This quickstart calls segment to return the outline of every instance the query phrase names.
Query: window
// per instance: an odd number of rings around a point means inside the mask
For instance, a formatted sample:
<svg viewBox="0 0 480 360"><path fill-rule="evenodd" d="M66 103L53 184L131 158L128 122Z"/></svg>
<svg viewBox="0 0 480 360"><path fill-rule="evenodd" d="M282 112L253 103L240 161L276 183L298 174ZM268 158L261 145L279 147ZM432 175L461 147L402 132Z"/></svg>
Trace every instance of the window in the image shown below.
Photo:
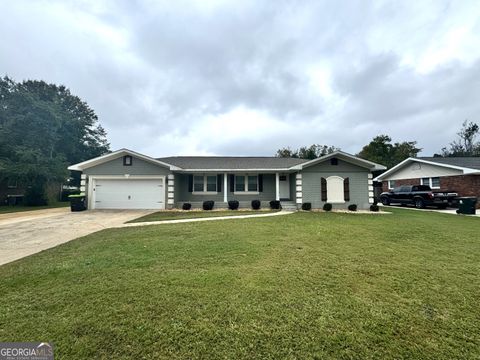
<svg viewBox="0 0 480 360"><path fill-rule="evenodd" d="M194 176L194 184L193 191L196 192L203 192L204 190L204 176Z"/></svg>
<svg viewBox="0 0 480 360"><path fill-rule="evenodd" d="M237 193L255 193L259 192L259 184L258 175L236 175L235 177L235 181L234 192Z"/></svg>
<svg viewBox="0 0 480 360"><path fill-rule="evenodd" d="M279 177L279 181L286 181L287 180L287 176L285 175L280 175Z"/></svg>
<svg viewBox="0 0 480 360"><path fill-rule="evenodd" d="M8 179L7 182L7 188L12 189L16 189L18 187L17 180L18 179Z"/></svg>
<svg viewBox="0 0 480 360"><path fill-rule="evenodd" d="M248 176L248 191L254 192L258 191L258 180L257 176Z"/></svg>
<svg viewBox="0 0 480 360"><path fill-rule="evenodd" d="M207 187L206 191L209 192L216 192L217 190L217 177L215 176L207 176L207 182L206 180Z"/></svg>
<svg viewBox="0 0 480 360"><path fill-rule="evenodd" d="M388 188L391 189L395 188L395 180L389 180L388 183Z"/></svg>
<svg viewBox="0 0 480 360"><path fill-rule="evenodd" d="M430 186L431 189L436 189L440 188L440 178L438 177L434 177L428 178L428 177L426 178L422 178L421 180L421 184L423 185Z"/></svg>
<svg viewBox="0 0 480 360"><path fill-rule="evenodd" d="M235 176L235 192L244 192L245 190L245 176Z"/></svg>
<svg viewBox="0 0 480 360"><path fill-rule="evenodd" d="M195 175L193 178L193 192L196 193L216 193L217 191L217 176L215 175Z"/></svg>
<svg viewBox="0 0 480 360"><path fill-rule="evenodd" d="M338 159L336 158L332 158L330 161L331 165L336 166L338 165Z"/></svg>
<svg viewBox="0 0 480 360"><path fill-rule="evenodd" d="M132 164L132 156L128 155L127 155L123 157L123 165L126 166L131 166Z"/></svg>

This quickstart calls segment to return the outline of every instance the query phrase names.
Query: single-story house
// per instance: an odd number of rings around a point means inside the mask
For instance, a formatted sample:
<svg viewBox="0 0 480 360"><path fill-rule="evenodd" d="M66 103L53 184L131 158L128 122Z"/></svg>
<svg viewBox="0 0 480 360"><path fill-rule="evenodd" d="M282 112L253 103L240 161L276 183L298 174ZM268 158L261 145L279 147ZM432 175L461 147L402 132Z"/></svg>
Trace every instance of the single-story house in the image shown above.
<svg viewBox="0 0 480 360"><path fill-rule="evenodd" d="M433 189L455 191L461 196L475 196L480 198L480 157L410 157L375 178L375 181L381 181L383 190L387 191L395 187L403 185L428 185Z"/></svg>
<svg viewBox="0 0 480 360"><path fill-rule="evenodd" d="M191 203L193 208L201 208L203 201L214 200L216 208L227 208L229 200L238 200L241 207L251 207L251 200L261 200L261 207L268 207L271 200L280 200L284 208L299 208L302 203L310 202L313 208L322 208L325 202L332 203L334 208L346 208L350 204L355 204L361 209L366 209L373 202L372 171L384 170L385 167L340 151L312 160L294 158L258 157L176 156L172 157L154 158L126 149L120 150L68 167L69 170L81 171L81 190L87 195L87 208L92 209L162 209L181 208L184 202Z"/></svg>

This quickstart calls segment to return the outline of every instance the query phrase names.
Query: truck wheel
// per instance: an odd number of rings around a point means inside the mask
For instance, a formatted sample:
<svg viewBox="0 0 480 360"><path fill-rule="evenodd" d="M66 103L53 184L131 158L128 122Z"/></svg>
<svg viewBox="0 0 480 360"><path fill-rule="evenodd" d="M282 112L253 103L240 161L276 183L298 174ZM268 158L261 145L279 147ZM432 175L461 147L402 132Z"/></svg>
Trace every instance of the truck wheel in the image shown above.
<svg viewBox="0 0 480 360"><path fill-rule="evenodd" d="M425 205L423 200L419 198L418 198L416 199L415 200L415 206L417 209L421 209L425 208Z"/></svg>
<svg viewBox="0 0 480 360"><path fill-rule="evenodd" d="M386 206L390 205L390 201L388 197L382 197L381 200L382 204Z"/></svg>

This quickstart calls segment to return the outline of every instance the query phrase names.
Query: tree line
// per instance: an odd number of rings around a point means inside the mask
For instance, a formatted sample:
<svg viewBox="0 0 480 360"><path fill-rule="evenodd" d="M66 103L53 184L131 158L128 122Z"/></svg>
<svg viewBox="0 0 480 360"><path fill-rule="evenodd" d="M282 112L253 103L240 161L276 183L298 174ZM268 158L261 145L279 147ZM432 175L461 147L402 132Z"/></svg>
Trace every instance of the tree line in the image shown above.
<svg viewBox="0 0 480 360"><path fill-rule="evenodd" d="M383 134L375 137L359 151L356 155L361 158L381 164L391 168L409 157L416 157L422 148L417 147L417 141L405 141L392 143L392 137ZM457 134L457 139L453 140L449 145L442 148L440 153L433 155L436 157L471 157L480 156L480 142L476 140L479 133L479 125L473 122L466 120ZM297 149L292 149L288 146L277 150L276 157L290 157L308 159L314 159L334 152L341 149L335 146L327 145L313 144L313 145L301 147Z"/></svg>
<svg viewBox="0 0 480 360"><path fill-rule="evenodd" d="M46 185L54 181L63 182L68 176L67 166L109 152L109 146L105 131L98 121L98 118L94 111L87 103L71 93L69 89L64 86L31 80L16 82L8 77L0 78L0 182L9 179L14 179L23 184L40 199L40 202L45 202L44 195Z"/></svg>

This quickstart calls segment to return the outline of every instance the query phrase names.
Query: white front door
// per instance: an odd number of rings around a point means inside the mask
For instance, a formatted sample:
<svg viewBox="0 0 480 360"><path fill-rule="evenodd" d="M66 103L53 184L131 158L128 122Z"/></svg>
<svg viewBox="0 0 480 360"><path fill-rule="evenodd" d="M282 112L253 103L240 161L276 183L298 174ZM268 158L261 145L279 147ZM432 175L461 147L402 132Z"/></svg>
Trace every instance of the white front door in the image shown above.
<svg viewBox="0 0 480 360"><path fill-rule="evenodd" d="M164 178L157 179L95 179L94 181L92 209L165 209L165 197Z"/></svg>
<svg viewBox="0 0 480 360"><path fill-rule="evenodd" d="M290 199L290 187L289 174L280 174L279 177L279 194L280 200L286 199Z"/></svg>

